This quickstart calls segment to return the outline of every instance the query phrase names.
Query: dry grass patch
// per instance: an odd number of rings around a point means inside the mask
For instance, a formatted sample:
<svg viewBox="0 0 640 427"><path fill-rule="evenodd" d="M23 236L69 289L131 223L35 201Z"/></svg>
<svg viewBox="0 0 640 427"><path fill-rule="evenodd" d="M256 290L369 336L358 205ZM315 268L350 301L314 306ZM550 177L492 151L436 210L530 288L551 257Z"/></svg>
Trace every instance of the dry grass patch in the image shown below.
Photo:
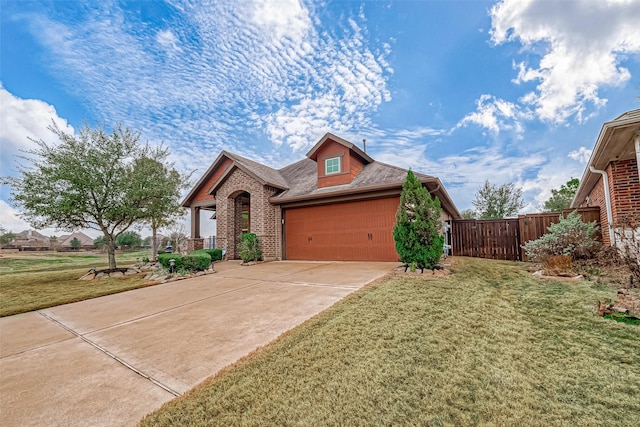
<svg viewBox="0 0 640 427"><path fill-rule="evenodd" d="M36 254L32 255L3 256L0 260L0 267L4 268L0 273L0 316L6 316L83 300L143 287L154 283L144 281L142 276L128 276L121 278L108 279L91 281L79 281L78 278L85 274L89 267L107 268L105 262L106 258L89 254L83 255ZM126 254L117 260L124 265L133 263L129 260L141 254Z"/></svg>
<svg viewBox="0 0 640 427"><path fill-rule="evenodd" d="M330 309L183 396L142 419L141 426L270 425L339 425L360 426L383 425L570 425L593 426L606 425L635 426L640 416L640 328L599 318L590 311L595 300L616 294L614 290L587 282L567 283L537 280L516 263L460 258L453 266L454 275L436 280L396 275L353 294Z"/></svg>

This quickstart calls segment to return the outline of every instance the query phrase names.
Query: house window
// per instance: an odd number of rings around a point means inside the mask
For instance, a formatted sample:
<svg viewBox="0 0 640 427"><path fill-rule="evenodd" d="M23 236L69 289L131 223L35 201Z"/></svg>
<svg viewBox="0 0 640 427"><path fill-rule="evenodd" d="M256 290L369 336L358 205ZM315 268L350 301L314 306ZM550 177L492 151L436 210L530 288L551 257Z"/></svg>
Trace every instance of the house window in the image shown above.
<svg viewBox="0 0 640 427"><path fill-rule="evenodd" d="M333 157L335 158L330 158L325 160L325 174L330 174L339 173L340 171L340 157Z"/></svg>

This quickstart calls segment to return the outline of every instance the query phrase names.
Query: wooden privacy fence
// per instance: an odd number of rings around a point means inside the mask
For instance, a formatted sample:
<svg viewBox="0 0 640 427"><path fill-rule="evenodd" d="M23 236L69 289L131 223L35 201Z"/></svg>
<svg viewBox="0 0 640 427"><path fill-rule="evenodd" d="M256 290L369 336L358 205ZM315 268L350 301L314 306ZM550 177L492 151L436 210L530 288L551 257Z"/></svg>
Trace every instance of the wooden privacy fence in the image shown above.
<svg viewBox="0 0 640 427"><path fill-rule="evenodd" d="M549 225L559 222L560 213L538 213L534 214L521 215L516 219L484 220L451 220L451 235L452 255L457 256L465 256L506 260L526 260L526 256L521 246L531 240L535 240L547 233ZM600 211L599 207L577 209L584 222L590 222L595 221L599 223L600 217ZM561 213L565 217L574 210L568 209Z"/></svg>

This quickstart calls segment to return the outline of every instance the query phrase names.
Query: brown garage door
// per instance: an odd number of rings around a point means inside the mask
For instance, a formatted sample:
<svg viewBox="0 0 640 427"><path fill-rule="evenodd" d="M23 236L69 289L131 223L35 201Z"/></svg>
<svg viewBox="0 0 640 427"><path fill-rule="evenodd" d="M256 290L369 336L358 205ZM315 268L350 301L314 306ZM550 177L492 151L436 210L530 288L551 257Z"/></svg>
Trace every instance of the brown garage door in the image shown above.
<svg viewBox="0 0 640 427"><path fill-rule="evenodd" d="M391 261L398 261L392 232L395 222L395 215L399 202L399 197L309 207L285 209L285 231L286 259L293 260Z"/></svg>

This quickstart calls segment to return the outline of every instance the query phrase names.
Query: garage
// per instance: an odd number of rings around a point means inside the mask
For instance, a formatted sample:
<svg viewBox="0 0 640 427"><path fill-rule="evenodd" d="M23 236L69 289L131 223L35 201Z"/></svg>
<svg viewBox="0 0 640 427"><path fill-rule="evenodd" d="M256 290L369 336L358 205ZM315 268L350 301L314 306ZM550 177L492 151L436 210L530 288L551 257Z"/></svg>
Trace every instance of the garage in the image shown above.
<svg viewBox="0 0 640 427"><path fill-rule="evenodd" d="M393 237L396 210L399 204L399 196L379 199L349 202L315 206L284 209L284 224L285 258L289 260L316 260L363 261L389 261L394 262L398 260Z"/></svg>

